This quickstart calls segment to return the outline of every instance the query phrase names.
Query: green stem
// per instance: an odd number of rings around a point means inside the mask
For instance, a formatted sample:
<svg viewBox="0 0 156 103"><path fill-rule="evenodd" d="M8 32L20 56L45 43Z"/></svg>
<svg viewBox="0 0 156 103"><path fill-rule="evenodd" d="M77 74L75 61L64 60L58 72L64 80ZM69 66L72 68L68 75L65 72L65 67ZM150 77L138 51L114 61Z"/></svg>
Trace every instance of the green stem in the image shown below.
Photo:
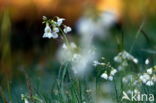
<svg viewBox="0 0 156 103"><path fill-rule="evenodd" d="M119 101L117 89L116 84L114 79L113 81L115 90L117 103L119 103Z"/></svg>
<svg viewBox="0 0 156 103"><path fill-rule="evenodd" d="M59 26L59 30L60 30L64 40L65 44L69 47L70 47L70 45L69 41L66 36L65 34Z"/></svg>
<svg viewBox="0 0 156 103"><path fill-rule="evenodd" d="M134 47L139 36L142 29L144 25L144 21L143 21L138 30L136 34L135 39L130 49L130 53L131 53Z"/></svg>

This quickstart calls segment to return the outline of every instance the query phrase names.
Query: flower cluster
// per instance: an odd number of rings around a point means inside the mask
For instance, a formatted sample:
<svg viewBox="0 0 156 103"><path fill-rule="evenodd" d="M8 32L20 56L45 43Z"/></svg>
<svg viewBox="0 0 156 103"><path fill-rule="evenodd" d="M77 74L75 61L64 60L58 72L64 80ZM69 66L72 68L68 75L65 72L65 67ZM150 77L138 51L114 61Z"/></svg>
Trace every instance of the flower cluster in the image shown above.
<svg viewBox="0 0 156 103"><path fill-rule="evenodd" d="M140 79L142 83L148 86L153 86L156 81L156 73L155 75L156 70L156 66L155 66L152 68L147 69L146 73L145 73L141 75L140 75L139 79Z"/></svg>
<svg viewBox="0 0 156 103"><path fill-rule="evenodd" d="M137 59L130 54L126 51L125 50L121 52L116 56L114 57L114 61L121 64L118 66L118 70L122 70L124 68L128 66L128 61L131 61L137 64L138 63L138 59Z"/></svg>
<svg viewBox="0 0 156 103"><path fill-rule="evenodd" d="M103 78L103 79L112 81L114 76L117 72L117 70L112 67L109 62L107 62L109 63L105 62L105 58L103 57L102 56L101 61L96 61L98 60L94 61L93 62L93 66L97 67L98 66L102 66L104 69L105 70L101 72L104 72L101 74L101 78Z"/></svg>
<svg viewBox="0 0 156 103"><path fill-rule="evenodd" d="M125 88L128 88L135 89L133 88L138 89L141 87L141 84L138 79L138 75L134 74L129 74L127 75L123 77L122 78L122 82L124 87L125 85Z"/></svg>
<svg viewBox="0 0 156 103"><path fill-rule="evenodd" d="M46 25L45 30L44 28L44 33L43 38L50 38L48 39L53 38L55 39L59 37L59 33L60 35L63 34L61 35L66 34L72 30L71 27L64 25L63 22L65 19L63 18L56 17L56 20L52 19L54 20L49 19L48 21L47 17L43 16L43 23L47 24ZM63 26L64 27L62 31L61 26Z"/></svg>
<svg viewBox="0 0 156 103"><path fill-rule="evenodd" d="M106 70L101 76L101 78L105 78L104 79L112 81L113 80L113 76L117 73L117 70L116 69L112 69L109 74Z"/></svg>

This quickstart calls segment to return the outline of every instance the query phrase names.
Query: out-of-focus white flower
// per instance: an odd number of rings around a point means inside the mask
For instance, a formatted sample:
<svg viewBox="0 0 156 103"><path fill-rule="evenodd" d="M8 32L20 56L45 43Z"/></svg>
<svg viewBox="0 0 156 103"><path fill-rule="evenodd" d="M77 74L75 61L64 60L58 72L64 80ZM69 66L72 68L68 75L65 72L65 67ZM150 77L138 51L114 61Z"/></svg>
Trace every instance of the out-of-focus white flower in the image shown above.
<svg viewBox="0 0 156 103"><path fill-rule="evenodd" d="M72 62L72 69L76 75L76 76L80 77L84 77L83 76L88 74L88 72L89 74L92 68L90 66L92 65L90 65L93 61L95 58L95 54L94 50L85 50L85 51L78 53L82 56L79 58L77 59L79 60Z"/></svg>
<svg viewBox="0 0 156 103"><path fill-rule="evenodd" d="M118 70L114 69L109 73L113 76L118 72L116 71Z"/></svg>
<svg viewBox="0 0 156 103"><path fill-rule="evenodd" d="M107 80L108 78L108 77L107 73L103 73L101 76L101 78L103 78Z"/></svg>
<svg viewBox="0 0 156 103"><path fill-rule="evenodd" d="M77 48L77 45L73 42L71 42L70 45L71 48L73 49ZM67 49L67 46L64 42L62 46L63 49Z"/></svg>
<svg viewBox="0 0 156 103"><path fill-rule="evenodd" d="M137 80L136 79L133 83L133 85L138 85L139 81Z"/></svg>
<svg viewBox="0 0 156 103"><path fill-rule="evenodd" d="M72 27L66 26L65 25L63 31L66 33L71 32L72 29L70 28Z"/></svg>
<svg viewBox="0 0 156 103"><path fill-rule="evenodd" d="M150 74L152 74L153 71L152 68L148 68L150 69L147 69L147 73Z"/></svg>
<svg viewBox="0 0 156 103"><path fill-rule="evenodd" d="M58 58L61 62L70 61L76 60L75 59L77 53L74 52L74 49L78 48L77 47L75 43L73 42L69 43L69 46L67 46L64 42L58 51L58 55L57 53ZM70 49L69 47L70 45ZM74 55L75 53L75 57Z"/></svg>
<svg viewBox="0 0 156 103"><path fill-rule="evenodd" d="M140 76L140 80L146 85L149 86L153 86L156 81L155 68L154 70L155 67L156 66L152 67L146 70L146 74L145 72L144 74Z"/></svg>
<svg viewBox="0 0 156 103"><path fill-rule="evenodd" d="M97 60L93 61L93 66L95 66L95 67L100 64L99 61L95 61Z"/></svg>
<svg viewBox="0 0 156 103"><path fill-rule="evenodd" d="M120 63L126 60L130 60L134 62L134 63L138 63L138 60L135 58L130 54L126 51L125 50L121 52L116 56L114 57L114 61Z"/></svg>
<svg viewBox="0 0 156 103"><path fill-rule="evenodd" d="M118 54L118 55L114 57L114 61L118 63L119 63L119 65L117 69L120 70L122 70L128 66L128 61L131 61L135 63L136 65L138 63L138 59L134 57L126 51L125 50L119 53Z"/></svg>
<svg viewBox="0 0 156 103"><path fill-rule="evenodd" d="M62 47L63 49L67 49L67 47L65 43L63 43Z"/></svg>
<svg viewBox="0 0 156 103"><path fill-rule="evenodd" d="M146 83L147 79L143 78L145 77L141 75L140 77L139 77L142 82L145 83Z"/></svg>
<svg viewBox="0 0 156 103"><path fill-rule="evenodd" d="M94 17L93 19L91 15L86 15L80 18L78 22L77 23L77 29L79 33L79 34L84 35L93 35L97 37L103 38L108 34L109 30L112 26L117 20L117 16L114 12L110 11L106 11L108 12L102 12L97 18L99 19L95 20Z"/></svg>
<svg viewBox="0 0 156 103"><path fill-rule="evenodd" d="M113 76L109 76L108 78L111 82L113 80Z"/></svg>
<svg viewBox="0 0 156 103"><path fill-rule="evenodd" d="M145 79L149 80L150 78L150 76L149 75L145 73L143 76Z"/></svg>
<svg viewBox="0 0 156 103"><path fill-rule="evenodd" d="M120 62L118 63L122 62L122 58L120 56L116 56L115 58L114 56L114 61L116 62Z"/></svg>
<svg viewBox="0 0 156 103"><path fill-rule="evenodd" d="M150 61L148 60L150 59L146 59L145 62L146 65L148 65Z"/></svg>
<svg viewBox="0 0 156 103"><path fill-rule="evenodd" d="M65 19L63 18L61 18L57 17L57 22L55 23L59 26L61 26L61 25Z"/></svg>
<svg viewBox="0 0 156 103"><path fill-rule="evenodd" d="M47 22L45 29L44 28L44 33L43 38L49 38L49 39L53 37L52 31L48 23Z"/></svg>
<svg viewBox="0 0 156 103"><path fill-rule="evenodd" d="M25 97L24 102L25 103L29 103L29 102Z"/></svg>
<svg viewBox="0 0 156 103"><path fill-rule="evenodd" d="M42 16L43 21L44 20L47 20L47 17L46 16Z"/></svg>
<svg viewBox="0 0 156 103"><path fill-rule="evenodd" d="M76 53L73 55L72 61L75 61L80 59L81 57L81 55Z"/></svg>
<svg viewBox="0 0 156 103"><path fill-rule="evenodd" d="M103 27L107 27L107 28L112 26L117 20L117 15L115 15L115 13L111 11L107 11L103 13L102 13L100 17Z"/></svg>
<svg viewBox="0 0 156 103"><path fill-rule="evenodd" d="M128 75L122 78L122 82L126 84L132 82L130 81L134 81L135 75L129 74Z"/></svg>
<svg viewBox="0 0 156 103"><path fill-rule="evenodd" d="M54 39L58 38L58 34L56 32L52 32L52 36Z"/></svg>
<svg viewBox="0 0 156 103"><path fill-rule="evenodd" d="M53 30L56 34L57 33L59 32L59 28L55 27L54 26Z"/></svg>
<svg viewBox="0 0 156 103"><path fill-rule="evenodd" d="M104 63L100 63L99 65L103 66L107 64Z"/></svg>
<svg viewBox="0 0 156 103"><path fill-rule="evenodd" d="M95 23L92 19L86 17L82 17L82 19L81 17L77 24L77 27L79 34L84 35L89 34L91 34L89 35L94 34L94 30L93 25L94 27Z"/></svg>
<svg viewBox="0 0 156 103"><path fill-rule="evenodd" d="M75 49L76 47L77 49L77 45L73 42L70 43L71 48Z"/></svg>
<svg viewBox="0 0 156 103"><path fill-rule="evenodd" d="M136 65L138 63L138 59L134 58L133 61Z"/></svg>
<svg viewBox="0 0 156 103"><path fill-rule="evenodd" d="M135 94L138 94L139 92L138 88L137 90L136 88L134 91Z"/></svg>
<svg viewBox="0 0 156 103"><path fill-rule="evenodd" d="M123 83L128 83L128 80L125 76L122 80Z"/></svg>
<svg viewBox="0 0 156 103"><path fill-rule="evenodd" d="M152 80L148 80L150 81L147 81L146 85L149 86L153 86L154 84Z"/></svg>
<svg viewBox="0 0 156 103"><path fill-rule="evenodd" d="M139 77L142 82L145 83L150 79L150 76L146 73L145 73Z"/></svg>

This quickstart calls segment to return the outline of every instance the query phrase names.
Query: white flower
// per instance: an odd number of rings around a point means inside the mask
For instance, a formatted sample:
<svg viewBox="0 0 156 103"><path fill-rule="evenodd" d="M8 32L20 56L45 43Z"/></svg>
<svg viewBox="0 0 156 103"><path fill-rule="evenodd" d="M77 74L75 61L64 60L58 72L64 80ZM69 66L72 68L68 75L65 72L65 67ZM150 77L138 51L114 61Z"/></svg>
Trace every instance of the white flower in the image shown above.
<svg viewBox="0 0 156 103"><path fill-rule="evenodd" d="M66 34L67 33L71 31L72 30L71 27L67 26L65 26L63 30Z"/></svg>
<svg viewBox="0 0 156 103"><path fill-rule="evenodd" d="M150 76L149 75L145 73L143 76L144 79L149 80L150 78Z"/></svg>
<svg viewBox="0 0 156 103"><path fill-rule="evenodd" d="M109 76L108 78L111 82L113 80L113 76Z"/></svg>
<svg viewBox="0 0 156 103"><path fill-rule="evenodd" d="M54 39L58 38L58 35L55 31L54 33L53 31L52 36Z"/></svg>
<svg viewBox="0 0 156 103"><path fill-rule="evenodd" d="M59 18L58 16L56 24L59 26L61 26L61 25L65 19L63 18Z"/></svg>
<svg viewBox="0 0 156 103"><path fill-rule="evenodd" d="M150 61L148 60L150 59L146 59L145 62L146 65L148 65Z"/></svg>
<svg viewBox="0 0 156 103"><path fill-rule="evenodd" d="M117 72L117 70L115 69L113 69L110 74L114 76Z"/></svg>
<svg viewBox="0 0 156 103"><path fill-rule="evenodd" d="M122 62L122 58L119 56L115 56L114 59L115 62L121 63Z"/></svg>
<svg viewBox="0 0 156 103"><path fill-rule="evenodd" d="M152 74L153 70L152 72L152 68L148 69L147 68L147 73L150 74Z"/></svg>
<svg viewBox="0 0 156 103"><path fill-rule="evenodd" d="M100 64L99 62L95 60L94 62L93 60L93 64L95 67Z"/></svg>
<svg viewBox="0 0 156 103"><path fill-rule="evenodd" d="M138 59L134 58L133 61L136 65L138 63Z"/></svg>
<svg viewBox="0 0 156 103"><path fill-rule="evenodd" d="M114 61L120 63L125 61L126 60L130 60L137 64L138 62L139 61L126 51L125 50L121 52L116 56L115 55Z"/></svg>
<svg viewBox="0 0 156 103"><path fill-rule="evenodd" d="M123 83L128 83L128 80L125 76L122 80Z"/></svg>
<svg viewBox="0 0 156 103"><path fill-rule="evenodd" d="M47 17L45 16L42 17L43 20L47 20Z"/></svg>
<svg viewBox="0 0 156 103"><path fill-rule="evenodd" d="M62 47L63 49L67 49L67 47L65 43L63 43Z"/></svg>
<svg viewBox="0 0 156 103"><path fill-rule="evenodd" d="M108 79L108 75L105 73L104 72L101 76L101 78L103 78L107 80Z"/></svg>
<svg viewBox="0 0 156 103"><path fill-rule="evenodd" d="M71 42L70 44L71 48L74 48L72 49L77 48L76 44L73 42Z"/></svg>
<svg viewBox="0 0 156 103"><path fill-rule="evenodd" d="M102 65L103 66L107 64L103 63L99 63L99 65Z"/></svg>
<svg viewBox="0 0 156 103"><path fill-rule="evenodd" d="M136 79L133 83L133 85L138 85L139 80L138 82Z"/></svg>
<svg viewBox="0 0 156 103"><path fill-rule="evenodd" d="M76 53L73 55L72 61L75 61L80 59L81 55Z"/></svg>
<svg viewBox="0 0 156 103"><path fill-rule="evenodd" d="M146 85L149 86L153 86L154 85L153 81L149 80L151 81L147 81Z"/></svg>
<svg viewBox="0 0 156 103"><path fill-rule="evenodd" d="M136 89L135 88L134 93L138 94L140 92Z"/></svg>
<svg viewBox="0 0 156 103"><path fill-rule="evenodd" d="M26 99L24 99L24 103L28 103L30 102Z"/></svg>
<svg viewBox="0 0 156 103"><path fill-rule="evenodd" d="M44 33L43 38L52 38L53 36L52 32L50 31L52 31L48 23L47 22L45 29L44 28Z"/></svg>
<svg viewBox="0 0 156 103"><path fill-rule="evenodd" d="M55 27L54 26L53 30L56 34L57 33L59 32L59 28Z"/></svg>
<svg viewBox="0 0 156 103"><path fill-rule="evenodd" d="M70 47L74 49L78 47L77 46L74 42L71 42L70 45ZM63 49L67 49L68 48L66 44L64 42L62 46Z"/></svg>
<svg viewBox="0 0 156 103"><path fill-rule="evenodd" d="M146 83L150 78L150 76L146 73L140 76L140 80L144 83Z"/></svg>
<svg viewBox="0 0 156 103"><path fill-rule="evenodd" d="M145 77L141 75L140 78L140 80L144 83L146 83L147 79L143 78Z"/></svg>

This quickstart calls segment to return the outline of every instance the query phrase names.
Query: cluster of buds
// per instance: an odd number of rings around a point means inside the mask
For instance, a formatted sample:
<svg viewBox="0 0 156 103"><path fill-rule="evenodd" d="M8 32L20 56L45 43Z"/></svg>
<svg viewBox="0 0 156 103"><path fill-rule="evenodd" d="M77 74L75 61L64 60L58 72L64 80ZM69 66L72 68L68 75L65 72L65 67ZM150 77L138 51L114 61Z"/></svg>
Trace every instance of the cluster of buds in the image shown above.
<svg viewBox="0 0 156 103"><path fill-rule="evenodd" d="M53 38L55 39L59 37L59 33L61 35L62 33L62 35L66 34L72 30L71 27L67 26L63 24L63 20L64 21L66 20L63 18L56 17L53 19L47 19L47 17L43 16L43 23L46 24L44 31L43 39L44 38L50 38L48 39ZM63 29L61 28L63 25Z"/></svg>
<svg viewBox="0 0 156 103"><path fill-rule="evenodd" d="M123 51L121 52L116 56L114 57L114 61L120 63L126 60L128 60L132 61L137 64L138 62L139 61L126 51Z"/></svg>
<svg viewBox="0 0 156 103"><path fill-rule="evenodd" d="M23 103L33 103L29 101L34 101L36 103L44 103L43 100L40 99L37 95L31 96L23 94L21 94L21 100L25 102Z"/></svg>
<svg viewBox="0 0 156 103"><path fill-rule="evenodd" d="M153 67L148 69L147 69L146 73L145 73L141 75L140 75L139 79L140 79L142 83L148 86L153 86L156 81L156 73L155 75L156 71L156 66Z"/></svg>
<svg viewBox="0 0 156 103"><path fill-rule="evenodd" d="M136 65L138 63L138 59L137 59L126 51L124 51L120 52L117 56L114 57L114 61L120 64L118 67L118 70L121 70L128 66L128 61L131 61L135 63Z"/></svg>

